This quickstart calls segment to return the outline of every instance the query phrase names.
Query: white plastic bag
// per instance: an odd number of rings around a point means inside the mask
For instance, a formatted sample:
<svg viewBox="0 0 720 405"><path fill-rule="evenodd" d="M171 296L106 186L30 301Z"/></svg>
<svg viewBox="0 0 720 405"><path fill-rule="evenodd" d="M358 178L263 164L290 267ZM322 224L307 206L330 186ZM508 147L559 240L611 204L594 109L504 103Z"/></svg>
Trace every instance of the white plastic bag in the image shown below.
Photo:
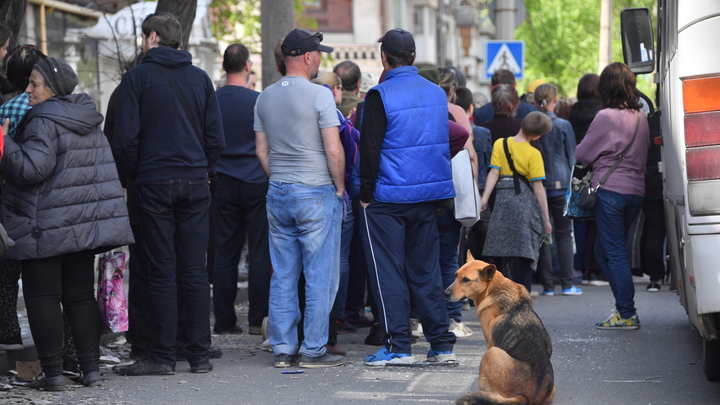
<svg viewBox="0 0 720 405"><path fill-rule="evenodd" d="M451 161L452 171L452 178L456 195L454 199L454 211L455 219L466 227L472 227L480 218L481 201L477 184L473 177L471 162L468 151L464 148L454 156Z"/></svg>

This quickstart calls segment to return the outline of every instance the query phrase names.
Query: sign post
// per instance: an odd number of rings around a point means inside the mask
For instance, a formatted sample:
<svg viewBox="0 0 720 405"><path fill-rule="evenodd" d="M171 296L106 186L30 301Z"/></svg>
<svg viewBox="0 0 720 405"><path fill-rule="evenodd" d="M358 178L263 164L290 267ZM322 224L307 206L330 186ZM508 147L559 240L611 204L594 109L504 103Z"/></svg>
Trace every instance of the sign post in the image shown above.
<svg viewBox="0 0 720 405"><path fill-rule="evenodd" d="M490 79L496 70L505 69L510 71L515 74L516 79L522 79L524 72L524 54L525 52L524 41L498 40L494 41L487 41L486 46L486 73L486 79Z"/></svg>

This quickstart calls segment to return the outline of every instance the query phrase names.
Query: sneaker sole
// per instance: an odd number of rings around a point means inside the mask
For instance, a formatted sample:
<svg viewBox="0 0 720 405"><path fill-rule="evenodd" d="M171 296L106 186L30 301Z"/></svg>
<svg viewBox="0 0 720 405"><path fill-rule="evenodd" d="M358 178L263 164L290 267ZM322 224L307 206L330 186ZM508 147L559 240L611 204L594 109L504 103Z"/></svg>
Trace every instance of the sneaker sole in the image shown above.
<svg viewBox="0 0 720 405"><path fill-rule="evenodd" d="M415 359L411 360L412 361L404 360L398 360L401 359L407 359L405 358L395 358L397 359L388 360L384 360L372 362L369 362L365 361L365 365L373 367L375 366L396 365L409 365L414 364L416 363Z"/></svg>
<svg viewBox="0 0 720 405"><path fill-rule="evenodd" d="M590 280L589 285L596 286L608 286L609 284L609 282L605 281L599 281L595 280L597 281L591 281Z"/></svg>
<svg viewBox="0 0 720 405"><path fill-rule="evenodd" d="M562 293L563 296L577 296L582 295L582 293Z"/></svg>
<svg viewBox="0 0 720 405"><path fill-rule="evenodd" d="M345 364L345 359L343 359L343 360L335 362L300 362L299 365L300 368L322 368L339 366Z"/></svg>
<svg viewBox="0 0 720 405"><path fill-rule="evenodd" d="M635 330L639 329L639 325L634 325L636 326L596 326L597 329L610 330Z"/></svg>

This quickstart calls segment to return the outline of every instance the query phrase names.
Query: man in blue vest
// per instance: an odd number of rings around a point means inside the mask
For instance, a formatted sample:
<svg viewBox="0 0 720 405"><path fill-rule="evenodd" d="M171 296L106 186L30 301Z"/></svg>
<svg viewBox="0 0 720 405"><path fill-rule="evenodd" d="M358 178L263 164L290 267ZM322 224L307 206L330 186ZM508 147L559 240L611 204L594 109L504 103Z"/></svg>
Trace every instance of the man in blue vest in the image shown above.
<svg viewBox="0 0 720 405"><path fill-rule="evenodd" d="M365 364L372 366L413 363L409 325L411 302L417 308L425 335L431 346L426 359L431 362L456 362L453 350L455 335L448 331L449 322L439 264L439 240L436 221L436 208L439 202L454 197L450 160L447 98L442 89L421 77L413 64L415 57L415 44L411 33L401 29L389 30L380 40L382 61L386 74L385 81L371 89L366 95L360 145L360 198L362 207L361 224L372 288L378 307L380 324L385 333L384 346L376 353L365 357Z"/></svg>

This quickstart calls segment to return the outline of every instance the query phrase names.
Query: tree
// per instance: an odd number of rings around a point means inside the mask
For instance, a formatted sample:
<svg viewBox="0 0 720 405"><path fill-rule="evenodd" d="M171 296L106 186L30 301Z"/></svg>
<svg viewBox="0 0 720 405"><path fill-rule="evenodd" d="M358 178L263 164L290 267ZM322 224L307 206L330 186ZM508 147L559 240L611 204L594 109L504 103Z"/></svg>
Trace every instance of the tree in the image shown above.
<svg viewBox="0 0 720 405"><path fill-rule="evenodd" d="M13 36L11 39L9 49L11 49L17 44L17 40L21 25L25 16L26 4L26 0L7 0L3 1L0 1L0 21L11 29Z"/></svg>
<svg viewBox="0 0 720 405"><path fill-rule="evenodd" d="M583 2L581 7L576 0L525 0L527 9L527 18L515 32L516 39L525 41L526 51L525 72L524 79L518 82L518 93L523 94L528 83L534 79L541 78L558 86L559 96L575 96L577 84L581 76L586 73L600 73L597 66L599 47L600 13L600 1ZM620 40L619 19L620 10L627 7L647 7L652 9L655 0L615 0L613 18L613 61L622 61L622 45ZM641 78L638 87L647 94L655 94L651 89L652 84Z"/></svg>
<svg viewBox="0 0 720 405"><path fill-rule="evenodd" d="M167 12L171 13L177 17L183 29L183 35L180 49L187 49L189 38L195 18L197 6L197 0L158 0L156 12Z"/></svg>

